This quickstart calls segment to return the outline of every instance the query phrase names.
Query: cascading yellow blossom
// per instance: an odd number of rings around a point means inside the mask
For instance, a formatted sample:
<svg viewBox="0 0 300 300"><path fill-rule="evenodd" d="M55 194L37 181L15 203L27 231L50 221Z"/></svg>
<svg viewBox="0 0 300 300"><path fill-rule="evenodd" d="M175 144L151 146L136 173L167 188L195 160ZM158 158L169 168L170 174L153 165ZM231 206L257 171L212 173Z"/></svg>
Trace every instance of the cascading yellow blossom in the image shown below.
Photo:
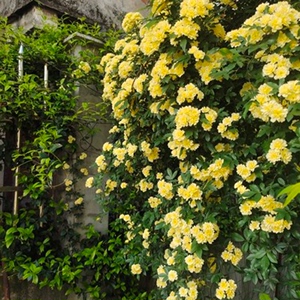
<svg viewBox="0 0 300 300"><path fill-rule="evenodd" d="M173 187L172 183L168 182L167 182L164 180L159 180L157 184L158 190L159 195L163 197L168 200L170 200L172 199L174 195L173 191Z"/></svg>
<svg viewBox="0 0 300 300"><path fill-rule="evenodd" d="M151 27L149 28L142 27L141 30L141 36L143 37L140 46L141 51L146 55L148 56L152 54L159 49L161 43L164 41L168 34L171 28L171 26L167 20L162 20L157 23Z"/></svg>
<svg viewBox="0 0 300 300"><path fill-rule="evenodd" d="M239 248L235 247L231 241L230 241L227 246L225 250L222 252L221 256L224 261L231 261L232 264L236 266L238 265L243 256L243 252Z"/></svg>
<svg viewBox="0 0 300 300"><path fill-rule="evenodd" d="M221 279L221 280L218 284L218 289L217 287L215 296L219 299L233 299L235 296L235 292L237 288L237 286L233 280L232 279L226 280L228 279Z"/></svg>
<svg viewBox="0 0 300 300"><path fill-rule="evenodd" d="M184 36L192 40L194 40L197 38L200 27L197 23L187 18L183 18L175 23L173 27L170 29L170 33L173 34L178 38L182 36Z"/></svg>
<svg viewBox="0 0 300 300"><path fill-rule="evenodd" d="M190 106L184 106L186 107L181 107L177 112L175 119L175 123L177 128L180 129L183 127L185 127L197 125L197 124L199 121L200 114L200 110L198 108Z"/></svg>
<svg viewBox="0 0 300 300"><path fill-rule="evenodd" d="M267 160L273 164L274 164L280 161L284 162L286 164L290 162L292 158L292 155L291 151L287 148L287 143L285 140L281 139L278 138L278 139L273 140L270 145L270 148L266 155Z"/></svg>
<svg viewBox="0 0 300 300"><path fill-rule="evenodd" d="M130 12L126 14L122 22L122 27L125 32L129 32L139 27L141 23L142 19L143 21L143 16L138 12Z"/></svg>
<svg viewBox="0 0 300 300"><path fill-rule="evenodd" d="M198 100L202 100L204 97L204 96L203 92L198 89L193 83L190 83L183 87L181 87L179 88L178 93L176 100L178 104L181 104L185 102L191 103L196 97Z"/></svg>
<svg viewBox="0 0 300 300"><path fill-rule="evenodd" d="M197 17L204 17L208 15L209 11L213 9L214 5L210 0L183 0L180 5L180 16L183 18L193 19Z"/></svg>

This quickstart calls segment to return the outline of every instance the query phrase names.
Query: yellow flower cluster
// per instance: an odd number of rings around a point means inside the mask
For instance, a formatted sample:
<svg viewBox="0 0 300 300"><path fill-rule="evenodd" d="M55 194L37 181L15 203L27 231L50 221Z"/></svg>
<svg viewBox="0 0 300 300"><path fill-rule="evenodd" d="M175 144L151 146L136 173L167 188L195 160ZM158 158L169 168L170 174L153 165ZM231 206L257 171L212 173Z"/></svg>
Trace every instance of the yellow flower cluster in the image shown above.
<svg viewBox="0 0 300 300"><path fill-rule="evenodd" d="M85 185L85 187L90 188L93 186L94 181L94 177L90 177L86 180Z"/></svg>
<svg viewBox="0 0 300 300"><path fill-rule="evenodd" d="M150 74L151 74L152 77L158 79L162 79L167 76L170 72L168 65L172 62L171 56L166 53L161 53L159 57L153 67Z"/></svg>
<svg viewBox="0 0 300 300"><path fill-rule="evenodd" d="M64 163L62 168L64 169L62 170L66 170L70 169L70 165L68 163Z"/></svg>
<svg viewBox="0 0 300 300"><path fill-rule="evenodd" d="M192 235L199 244L203 244L207 243L212 244L217 238L219 234L219 228L217 224L215 223L208 222L204 222L204 223L200 225L201 224L194 225L191 229L191 233Z"/></svg>
<svg viewBox="0 0 300 300"><path fill-rule="evenodd" d="M171 1L167 0L153 0L152 6L151 8L151 12L154 16L157 15L167 15L169 14L169 10L168 9L171 3Z"/></svg>
<svg viewBox="0 0 300 300"><path fill-rule="evenodd" d="M109 179L106 181L105 188L106 188L105 190L105 194L107 197L110 193L111 192L117 187L117 182L113 180Z"/></svg>
<svg viewBox="0 0 300 300"><path fill-rule="evenodd" d="M203 121L201 125L204 131L210 131L212 128L213 123L216 121L218 115L216 111L208 107L203 107L199 110L204 114L205 118L205 120Z"/></svg>
<svg viewBox="0 0 300 300"><path fill-rule="evenodd" d="M105 160L105 156L104 155L100 155L96 158L95 162L98 167L98 172L105 171L107 167L107 164Z"/></svg>
<svg viewBox="0 0 300 300"><path fill-rule="evenodd" d="M242 215L251 215L254 208L255 209L259 209L262 211L267 213L261 221L251 221L249 227L252 231L260 229L267 232L280 233L287 229L289 230L293 222L282 219L277 220L276 217L277 214L276 209L283 208L283 204L280 202L275 200L274 196L268 195L266 196L262 196L258 202L251 200L246 201L240 205L240 211Z"/></svg>
<svg viewBox="0 0 300 300"><path fill-rule="evenodd" d="M289 74L290 73L290 69L292 66L290 60L282 55L275 53L272 54L263 56L261 59L262 62L266 62L266 63L263 68L262 71L263 76L272 77L270 78L278 79L282 79L286 78Z"/></svg>
<svg viewBox="0 0 300 300"><path fill-rule="evenodd" d="M163 115L167 110L171 115L175 114L175 110L172 105L175 103L170 101L171 100L167 100L163 102L162 101L154 102L150 104L149 108L152 114L158 114Z"/></svg>
<svg viewBox="0 0 300 300"><path fill-rule="evenodd" d="M190 106L184 106L186 107L181 107L177 112L175 119L176 128L180 129L183 127L193 126L197 124L199 121L200 114L200 110L198 108Z"/></svg>
<svg viewBox="0 0 300 300"><path fill-rule="evenodd" d="M149 88L148 89L151 96L151 97L155 98L160 97L163 95L163 92L160 79L159 77L154 77L150 80L149 84Z"/></svg>
<svg viewBox="0 0 300 300"><path fill-rule="evenodd" d="M105 142L102 147L102 149L104 152L108 152L112 150L113 148L113 144L109 143L110 142Z"/></svg>
<svg viewBox="0 0 300 300"><path fill-rule="evenodd" d="M284 122L288 113L288 109L284 107L278 98L273 94L272 90L273 90L271 86L265 83L258 88L258 94L251 100L253 101L249 109L254 118L258 118L266 122L270 121L274 123L275 122Z"/></svg>
<svg viewBox="0 0 300 300"><path fill-rule="evenodd" d="M218 287L216 290L216 294L215 294L218 299L223 299L227 298L228 299L233 299L235 296L235 292L237 288L237 286L233 280L220 279L222 280L218 283Z"/></svg>
<svg viewBox="0 0 300 300"><path fill-rule="evenodd" d="M226 35L225 29L221 23L218 23L213 26L212 30L215 36L221 38L223 40L225 39Z"/></svg>
<svg viewBox="0 0 300 300"><path fill-rule="evenodd" d="M142 40L140 46L141 51L146 55L149 56L159 49L160 45L165 39L169 33L171 28L171 26L167 20L162 20L157 23L151 27L150 28L146 27L145 26L140 29L140 34L142 38Z"/></svg>
<svg viewBox="0 0 300 300"><path fill-rule="evenodd" d="M242 179L248 181L246 182L251 182L255 180L256 178L256 176L254 172L255 170L258 166L258 164L256 160L250 160L245 164L241 164L237 165L236 170L238 175L242 177Z"/></svg>
<svg viewBox="0 0 300 300"><path fill-rule="evenodd" d="M291 103L300 103L300 81L298 80L292 80L294 81L289 81L284 84L281 85L279 89L279 96L283 97L284 99L285 100Z"/></svg>
<svg viewBox="0 0 300 300"><path fill-rule="evenodd" d="M200 170L197 166L193 165L190 169L190 173L194 179L199 180L203 182L212 182L213 185L218 189L222 188L224 184L224 183L232 173L232 169L228 166L224 166L224 160L222 159L216 159L215 161L208 166L208 168Z"/></svg>
<svg viewBox="0 0 300 300"><path fill-rule="evenodd" d="M187 270L192 273L200 273L202 269L204 262L205 261L196 254L191 254L185 257L185 262L187 266Z"/></svg>
<svg viewBox="0 0 300 300"><path fill-rule="evenodd" d="M150 80L148 89L150 94L153 98L161 97L163 95L162 84L162 80L168 75L173 79L180 77L184 74L184 70L185 64L179 62L173 65L172 62L180 57L181 53L176 53L171 55L166 53L161 53L159 57L153 67L150 74L152 78Z"/></svg>
<svg viewBox="0 0 300 300"><path fill-rule="evenodd" d="M150 232L148 228L147 228L142 232L142 236L143 240L142 244L145 249L148 249L150 244L149 243Z"/></svg>
<svg viewBox="0 0 300 300"><path fill-rule="evenodd" d="M294 26L299 29L300 13L296 10L286 1L283 1L278 3L270 5L268 3L264 3L258 6L254 15L245 21L244 25L240 28L232 31L227 34L227 39L231 40L231 46L236 47L241 45L241 36L247 45L252 44L256 44L263 39L264 35L268 35L287 28L291 28Z"/></svg>
<svg viewBox="0 0 300 300"><path fill-rule="evenodd" d="M89 73L91 70L91 68L88 62L81 61L79 64L79 69L81 70L85 73Z"/></svg>
<svg viewBox="0 0 300 300"><path fill-rule="evenodd" d="M142 94L143 92L144 87L144 83L148 77L148 75L146 74L142 74L140 75L134 80L133 87L139 94Z"/></svg>
<svg viewBox="0 0 300 300"><path fill-rule="evenodd" d="M123 162L125 158L125 156L127 152L126 148L120 148L116 147L114 148L113 149L113 154L116 158L118 161Z"/></svg>
<svg viewBox="0 0 300 300"><path fill-rule="evenodd" d="M214 5L211 1L207 0L183 0L180 5L180 16L183 18L194 19L198 17L204 17L208 15L209 11L213 9Z"/></svg>
<svg viewBox="0 0 300 300"><path fill-rule="evenodd" d="M149 143L148 143L145 141L144 140L141 144L141 149L144 155L149 161L149 162L153 162L153 161L158 159L159 157L159 153L160 151L158 147L151 148Z"/></svg>
<svg viewBox="0 0 300 300"><path fill-rule="evenodd" d="M170 30L170 33L175 35L177 37L171 39L171 44L176 45L177 42L176 39L177 38L184 36L192 40L194 40L197 38L200 27L197 23L187 18L183 18L183 19L178 20Z"/></svg>
<svg viewBox="0 0 300 300"><path fill-rule="evenodd" d="M240 180L238 181L234 184L234 188L236 189L237 193L239 193L241 195L245 193L245 192L249 190L250 189L245 188L247 187L243 185L243 181Z"/></svg>
<svg viewBox="0 0 300 300"><path fill-rule="evenodd" d="M66 178L65 180L64 178L64 183L66 187L65 190L67 191L71 191L73 183L74 182L70 179Z"/></svg>
<svg viewBox="0 0 300 300"><path fill-rule="evenodd" d="M227 117L224 118L221 123L220 122L217 128L218 132L220 133L223 138L226 138L230 140L236 140L239 136L237 129L233 128L227 128L231 126L233 122L236 122L240 120L240 116L239 113L232 113L231 116Z"/></svg>
<svg viewBox="0 0 300 300"><path fill-rule="evenodd" d="M196 201L202 199L202 195L203 193L198 185L194 183L192 183L185 188L182 186L179 187L177 192L179 197L183 198L185 201L189 201L189 205L193 208L196 207L197 203Z"/></svg>
<svg viewBox="0 0 300 300"><path fill-rule="evenodd" d="M198 100L202 100L204 97L204 96L203 92L199 90L197 86L192 83L190 83L182 87L181 86L178 90L178 94L176 100L178 104L181 104L185 102L191 103L196 97Z"/></svg>
<svg viewBox="0 0 300 300"><path fill-rule="evenodd" d="M153 197L151 196L148 200L148 202L151 208L156 208L162 203L161 199L157 198L158 197Z"/></svg>
<svg viewBox="0 0 300 300"><path fill-rule="evenodd" d="M122 27L125 32L130 32L135 29L139 27L141 23L143 18L141 14L138 12L128 12L123 19L122 23Z"/></svg>
<svg viewBox="0 0 300 300"><path fill-rule="evenodd" d="M126 146L126 150L129 157L134 157L135 154L138 148L138 146L130 143L127 143Z"/></svg>
<svg viewBox="0 0 300 300"><path fill-rule="evenodd" d="M128 230L126 234L126 238L125 243L129 243L135 236L135 235L132 230L133 229L135 224L134 223L131 218L130 215L126 214L121 214L119 217L119 219L123 220L127 225Z"/></svg>
<svg viewBox="0 0 300 300"><path fill-rule="evenodd" d="M191 140L185 137L185 131L180 129L175 129L172 134L172 140L168 143L168 147L173 151L171 152L172 156L176 157L181 160L185 159L187 155L187 150L195 151L199 146L199 144L196 144Z"/></svg>
<svg viewBox="0 0 300 300"><path fill-rule="evenodd" d="M127 78L132 71L133 69L133 62L129 60L130 61L125 61L127 60L123 61L119 64L118 70L118 74L120 78Z"/></svg>
<svg viewBox="0 0 300 300"><path fill-rule="evenodd" d="M145 167L142 169L142 174L146 177L148 177L150 174L151 169L152 171L152 166L149 165Z"/></svg>
<svg viewBox="0 0 300 300"><path fill-rule="evenodd" d="M178 290L178 292L171 291L166 299L167 300L176 300L183 299L192 300L196 300L198 295L197 287L197 283L194 281L189 281L186 283L186 287L182 287L182 285ZM162 265L157 268L157 272L158 278L156 282L158 288L163 288L167 286L167 281L168 281L172 282L177 280L178 279L178 275L177 271L173 270L169 270L169 271L165 268L166 267Z"/></svg>
<svg viewBox="0 0 300 300"><path fill-rule="evenodd" d="M218 152L232 152L232 148L230 144L219 143L215 146L215 150Z"/></svg>
<svg viewBox="0 0 300 300"><path fill-rule="evenodd" d="M87 176L89 173L87 168L81 168L80 171L84 176Z"/></svg>
<svg viewBox="0 0 300 300"><path fill-rule="evenodd" d="M132 229L134 224L132 220L131 219L130 215L128 214L122 214L119 216L119 220L120 219L126 222L129 228Z"/></svg>
<svg viewBox="0 0 300 300"><path fill-rule="evenodd" d="M147 190L151 190L153 187L153 183L151 182L145 181L147 180L143 179L138 183L137 189L138 187L142 192L146 192Z"/></svg>
<svg viewBox="0 0 300 300"><path fill-rule="evenodd" d="M206 53L205 58L205 60L197 61L195 65L196 68L202 80L206 85L213 80L213 79L211 75L213 69L217 69L221 67L221 64L223 59L223 55L217 51L213 53Z"/></svg>
<svg viewBox="0 0 300 300"><path fill-rule="evenodd" d="M276 213L275 209L280 208L284 207L283 206L282 202L276 201L274 197L270 195L266 195L268 196L262 196L258 202L257 202L253 200L247 200L243 203L240 206L240 211L242 215L250 215L252 214L252 210L256 208L261 210L275 215Z"/></svg>
<svg viewBox="0 0 300 300"><path fill-rule="evenodd" d="M106 183L105 196L113 190L126 198L125 187L135 187L136 196L147 200L144 209L148 207L153 221L164 243L165 254L155 261L161 263L157 271L157 285L166 300L182 299L197 300L202 282L189 280L203 271L204 265L212 272L222 269L225 260L237 267L243 256L242 251L231 242L220 251L223 261L215 259L219 247L214 248L220 234L217 222L212 220L215 210L217 219L222 208L232 203L229 189L244 202L235 208L240 210L240 220L249 220L249 230L259 230L278 234L291 227L291 221L278 220L277 209L283 208L283 204L270 195L262 196L257 202L247 197L248 188L253 190L252 182L257 182L257 187L262 187L259 182L272 180L273 164L282 160L281 168L286 168L293 158L288 146L292 144L284 133L278 130L268 152L263 152L268 139L254 151L250 152L251 137L258 138L254 143L260 142L264 133L254 121L250 138L242 127L254 118L271 123L264 126L276 127L275 122L282 122L286 131L289 125L294 126L293 139L297 132L298 120L290 120L293 105L300 103L300 82L295 76L296 70L300 70L300 63L296 61L297 42L299 38L299 16L287 3L265 4L259 6L254 17L247 20L241 28L228 33L226 37L233 47L248 45L246 49L217 49L225 31L220 22L221 15L215 14L213 10L229 5L236 9L238 1L222 0L216 2L209 0L151 0L153 19L144 26L138 28L139 32L132 32L142 21L135 25L133 14L123 21L124 30L131 33L115 44L115 54L107 54L100 62L105 72L103 99L111 101L114 116L118 124L109 132L116 133L117 140L114 145L105 142L103 152L111 161L110 165L103 155L98 156L96 163L103 175L116 170L117 181L109 179ZM139 214L135 225L128 215L121 216L128 226L126 243L132 242L129 247L142 243L145 265L151 262L150 243L155 242L143 214ZM234 299L237 286L233 280L221 279L214 295L205 298ZM252 67L260 67L257 73L247 69L247 81L238 96L237 88L245 78L230 67L246 69L246 61ZM237 99L222 101L225 89L230 86L230 81L239 83L232 90L237 93ZM142 274L144 265L135 264L130 267L133 274ZM274 45L266 44L259 47L268 38L274 38ZM204 31L208 33L208 43L199 33ZM224 74L229 63L228 79ZM214 35L212 48L209 34ZM164 158L171 165L165 167ZM223 205L213 206L218 200ZM218 80L216 85L211 80ZM194 71L199 73L198 79Z"/></svg>
<svg viewBox="0 0 300 300"><path fill-rule="evenodd" d="M68 143L72 144L72 143L76 141L76 138L70 135L68 137Z"/></svg>
<svg viewBox="0 0 300 300"><path fill-rule="evenodd" d="M164 198L168 200L170 200L172 199L174 195L173 191L173 187L172 183L168 182L167 182L164 180L159 180L157 184L158 190L159 195Z"/></svg>
<svg viewBox="0 0 300 300"><path fill-rule="evenodd" d="M222 252L221 256L224 261L231 261L231 263L235 266L237 266L243 256L243 252L239 248L235 247L231 241L230 241L227 246L225 250Z"/></svg>
<svg viewBox="0 0 300 300"><path fill-rule="evenodd" d="M270 145L270 148L266 155L267 160L273 164L274 164L279 161L281 161L287 164L291 161L292 157L292 153L291 152L287 147L287 143L285 140L281 139L278 138L278 139L273 140Z"/></svg>
<svg viewBox="0 0 300 300"><path fill-rule="evenodd" d="M119 45L121 46L120 51L122 48L122 52L121 54L122 56L131 57L135 56L140 50L138 43L138 40L134 39L131 40L125 39L125 42L124 46ZM117 49L116 51L118 51Z"/></svg>
<svg viewBox="0 0 300 300"><path fill-rule="evenodd" d="M204 52L198 48L198 47L194 45L195 46L193 46L189 49L188 53L193 55L196 61L196 62L203 59L205 56L205 52Z"/></svg>
<svg viewBox="0 0 300 300"><path fill-rule="evenodd" d="M181 212L180 214L181 207L178 207L176 210L169 213L165 215L164 220L165 224L170 224L170 228L168 231L168 237L172 237L172 240L170 244L170 248L175 249L180 246L184 250L188 252L189 253L191 253L192 243L191 229L193 224L192 220L186 221L181 217Z"/></svg>
<svg viewBox="0 0 300 300"><path fill-rule="evenodd" d="M290 230L292 223L292 222L282 219L277 220L276 217L277 216L271 215L270 214L265 216L261 223L261 230L265 231L266 232L276 233L280 233L284 232L285 229Z"/></svg>

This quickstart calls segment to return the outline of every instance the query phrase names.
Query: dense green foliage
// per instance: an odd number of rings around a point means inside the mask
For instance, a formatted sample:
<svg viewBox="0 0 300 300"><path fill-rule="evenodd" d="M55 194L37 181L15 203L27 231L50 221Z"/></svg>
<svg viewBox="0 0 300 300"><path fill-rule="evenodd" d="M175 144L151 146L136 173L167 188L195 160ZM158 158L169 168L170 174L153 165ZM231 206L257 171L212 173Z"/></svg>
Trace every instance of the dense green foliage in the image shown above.
<svg viewBox="0 0 300 300"><path fill-rule="evenodd" d="M88 172L85 160L87 154L78 152L82 144L89 145L94 135L101 127L101 122L107 122L107 104L100 101L102 90L101 77L97 65L103 55L112 50L119 33L113 29L103 33L98 25L88 25L82 21L72 23L68 20L63 20L55 26L45 25L43 29L36 29L26 33L11 27L4 19L0 21L0 130L2 134L0 152L1 169L5 171L5 177L11 177L11 181L6 183L8 189L12 190L14 176L18 177L18 212L13 212L13 193L5 191L1 200L3 208L0 218L0 256L9 275L17 275L20 279L29 281L41 287L45 286L98 299L102 299L112 294L120 298L126 297L129 288L133 295L137 292L134 288L137 284L137 280L128 275L129 271L123 267L121 247L123 243L120 234L122 224L115 223L108 235L102 235L91 226L82 229L81 217L84 206L84 194L79 193L74 187L79 179L84 179ZM94 103L87 97L79 102L76 93L78 84L92 90L92 94L99 96L99 103ZM99 40L100 44L95 45L88 39L74 37L66 42L64 40L75 32L91 36ZM71 53L74 46L81 46L82 50L78 58ZM24 74L18 73L18 61L22 57L24 68ZM48 67L49 79L44 83L44 67L46 63ZM23 43L24 52L20 58L18 51ZM20 149L17 143L18 130L20 134ZM94 150L86 147L86 151Z"/></svg>

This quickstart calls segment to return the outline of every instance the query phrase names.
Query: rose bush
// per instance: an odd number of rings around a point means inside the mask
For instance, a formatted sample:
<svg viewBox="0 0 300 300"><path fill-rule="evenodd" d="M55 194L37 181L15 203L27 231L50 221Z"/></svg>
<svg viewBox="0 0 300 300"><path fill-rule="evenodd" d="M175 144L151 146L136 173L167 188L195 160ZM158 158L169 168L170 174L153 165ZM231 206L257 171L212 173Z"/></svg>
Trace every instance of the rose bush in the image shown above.
<svg viewBox="0 0 300 300"><path fill-rule="evenodd" d="M102 152L96 161L99 173L93 180L93 185L98 187L99 201L128 226L124 248L125 258L135 276L151 276L152 299L294 299L298 297L295 287L299 244L299 198L285 206L283 196L277 196L286 185L297 183L300 145L300 97L300 46L300 15L296 1L259 4L249 15L249 6L242 7L238 1L182 0L152 0L150 17L143 19L139 13L128 13L123 20L124 38L116 43L114 52L103 57L100 64L104 70L104 87L103 98L111 103L115 123L110 132L111 140L104 144ZM246 17L239 24L235 24L233 18L237 15Z"/></svg>

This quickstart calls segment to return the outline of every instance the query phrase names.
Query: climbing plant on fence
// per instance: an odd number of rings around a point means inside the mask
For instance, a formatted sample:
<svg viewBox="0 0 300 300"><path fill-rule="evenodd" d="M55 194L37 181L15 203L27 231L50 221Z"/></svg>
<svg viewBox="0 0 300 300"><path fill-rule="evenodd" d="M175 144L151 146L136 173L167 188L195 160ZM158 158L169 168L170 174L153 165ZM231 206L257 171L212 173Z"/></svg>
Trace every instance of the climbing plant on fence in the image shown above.
<svg viewBox="0 0 300 300"><path fill-rule="evenodd" d="M3 207L0 217L0 257L9 276L17 275L20 280L27 280L41 287L46 286L85 296L89 294L92 298L103 299L112 293L117 296L121 293L126 297L129 288L132 296L137 292L135 286L137 282L123 266L119 249L123 242L119 232L124 224L115 225L108 235L103 236L92 227L82 228L80 218L84 205L84 195L74 189L76 181L89 175L89 167L85 162L87 154L78 152L83 139L85 146L95 133L94 125L101 129L101 122L107 122L107 104L101 101L102 86L98 63L103 55L112 50L113 45L119 34L116 30L101 31L99 25L87 25L84 21L72 22L65 20L58 22L56 26L45 25L43 29L36 29L26 33L11 27L4 18L0 23L0 128L1 136L0 153L1 169L18 177L18 186L14 189L18 194L19 209L13 213L12 204L14 198L5 193L1 200ZM79 103L75 92L78 84L85 85L99 95L99 103L92 103L88 97ZM89 39L65 39L74 33L87 34L97 39L102 43L95 52L91 50L94 46L89 43ZM83 49L79 57L74 57L71 52L74 45L81 45ZM49 78L45 86L43 73L45 63L48 67ZM24 74L20 76L18 65L19 58L23 60ZM20 129L20 148L17 150L17 134ZM78 222L69 224L70 217ZM18 50L23 44L24 52ZM78 234L79 227L84 234ZM1 189L7 192L7 186ZM13 179L10 185L15 184Z"/></svg>
<svg viewBox="0 0 300 300"><path fill-rule="evenodd" d="M131 272L138 278L151 277L152 299L299 299L299 280L296 274L299 263L299 196L287 205L284 195L278 196L285 187L299 181L300 121L300 47L299 6L298 1L263 3L259 1L153 0L151 4L151 15L145 19L138 13L127 13L122 24L126 35L115 44L114 52L105 55L100 62L105 72L103 98L111 103L115 125L111 130L111 140L103 145L103 153L96 159L99 174L89 180L89 184L100 188L105 178L106 182L102 192L98 189L99 201L116 214L127 227L124 251Z"/></svg>

